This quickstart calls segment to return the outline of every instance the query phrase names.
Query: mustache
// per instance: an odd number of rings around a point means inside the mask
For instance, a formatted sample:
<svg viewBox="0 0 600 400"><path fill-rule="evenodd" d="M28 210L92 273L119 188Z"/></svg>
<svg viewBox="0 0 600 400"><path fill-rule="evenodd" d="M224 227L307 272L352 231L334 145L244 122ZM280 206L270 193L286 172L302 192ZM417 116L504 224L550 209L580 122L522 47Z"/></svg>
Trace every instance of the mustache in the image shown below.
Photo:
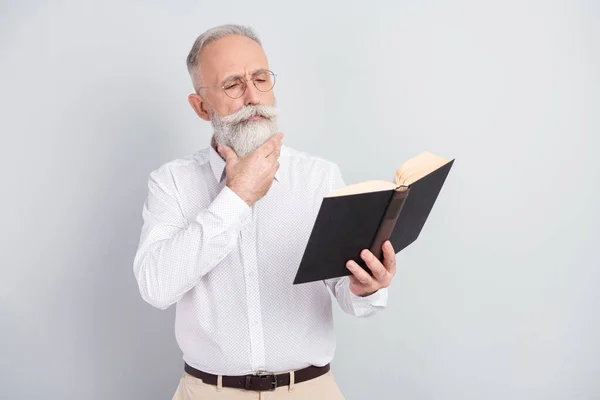
<svg viewBox="0 0 600 400"><path fill-rule="evenodd" d="M245 106L227 116L222 118L222 122L235 125L236 124L242 123L255 116L260 116L266 119L273 119L280 113L277 107L269 105L258 104L256 105L251 105Z"/></svg>

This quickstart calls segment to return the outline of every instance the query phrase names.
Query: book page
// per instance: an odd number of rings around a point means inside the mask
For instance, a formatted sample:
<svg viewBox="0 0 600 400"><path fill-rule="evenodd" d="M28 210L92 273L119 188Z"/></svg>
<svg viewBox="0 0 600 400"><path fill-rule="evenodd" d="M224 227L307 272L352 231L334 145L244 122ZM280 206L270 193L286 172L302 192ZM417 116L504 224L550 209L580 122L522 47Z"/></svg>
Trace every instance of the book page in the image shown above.
<svg viewBox="0 0 600 400"><path fill-rule="evenodd" d="M434 171L450 161L429 152L424 152L401 164L397 170L395 176L395 182L391 182L382 180L371 180L349 185L345 187L333 190L325 197L332 197L372 192L390 190L406 190L404 186L408 186L428 174Z"/></svg>
<svg viewBox="0 0 600 400"><path fill-rule="evenodd" d="M401 165L396 172L395 181L398 186L407 186L411 184L449 162L449 161L430 152L424 152L408 160Z"/></svg>
<svg viewBox="0 0 600 400"><path fill-rule="evenodd" d="M381 191L388 190L392 190L396 189L396 184L392 182L380 180L372 180L350 185L342 188L336 189L330 192L326 197L332 197L371 192Z"/></svg>

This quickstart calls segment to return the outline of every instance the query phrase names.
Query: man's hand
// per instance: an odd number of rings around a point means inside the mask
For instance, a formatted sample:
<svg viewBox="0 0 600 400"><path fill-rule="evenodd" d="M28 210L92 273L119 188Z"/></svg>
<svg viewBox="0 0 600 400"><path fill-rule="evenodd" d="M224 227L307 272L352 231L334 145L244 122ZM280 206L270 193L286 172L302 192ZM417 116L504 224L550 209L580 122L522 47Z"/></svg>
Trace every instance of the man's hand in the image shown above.
<svg viewBox="0 0 600 400"><path fill-rule="evenodd" d="M279 167L279 157L282 143L283 133L277 133L266 142L258 148L244 157L238 157L236 153L228 146L219 146L217 150L222 155L226 162L226 185L250 206L264 196L272 185L275 174Z"/></svg>
<svg viewBox="0 0 600 400"><path fill-rule="evenodd" d="M373 276L369 275L366 271L355 262L351 260L347 262L346 267L354 274L349 276L350 280L350 289L356 296L367 296L372 294L382 288L387 288L390 284L392 279L396 272L396 265L395 252L390 242L386 241L382 246L384 258L383 263L378 260L370 251L366 249L361 252L361 257L365 262L367 266L371 271Z"/></svg>

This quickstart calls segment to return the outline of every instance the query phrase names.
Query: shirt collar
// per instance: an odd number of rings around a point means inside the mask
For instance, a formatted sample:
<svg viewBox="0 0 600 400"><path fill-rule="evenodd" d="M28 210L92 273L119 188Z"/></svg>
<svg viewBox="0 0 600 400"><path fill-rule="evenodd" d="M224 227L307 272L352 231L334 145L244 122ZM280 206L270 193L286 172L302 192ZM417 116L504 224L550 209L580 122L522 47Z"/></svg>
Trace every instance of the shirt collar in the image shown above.
<svg viewBox="0 0 600 400"><path fill-rule="evenodd" d="M210 166L215 178L217 182L221 182L225 178L226 174L225 167L225 161L219 154L216 150L216 145L213 138L211 145L209 149L209 156ZM280 161L280 165L279 169L275 172L274 179L278 182L283 182L283 178L285 169L287 165L286 164L287 157L283 157L287 154L287 149L283 144L282 146L279 161Z"/></svg>

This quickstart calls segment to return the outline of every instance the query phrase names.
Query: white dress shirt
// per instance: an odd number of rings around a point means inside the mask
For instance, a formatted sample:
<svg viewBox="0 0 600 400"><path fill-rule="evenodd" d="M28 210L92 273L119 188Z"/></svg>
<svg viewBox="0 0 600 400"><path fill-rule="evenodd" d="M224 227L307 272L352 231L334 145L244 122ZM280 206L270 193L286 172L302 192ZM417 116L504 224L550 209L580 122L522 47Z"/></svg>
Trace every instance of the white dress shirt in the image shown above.
<svg viewBox="0 0 600 400"><path fill-rule="evenodd" d="M242 375L264 371L276 373L299 369L312 365L322 366L332 361L335 348L331 292L344 312L361 317L369 316L387 305L387 288L366 297L355 296L350 290L348 277L297 285L292 284L323 198L332 189L345 186L339 168L334 163L282 146L279 169L268 193L251 207L225 185L225 162L211 146L184 158L169 162L151 173L148 181L149 193L142 210L143 224L139 246L134 262L134 272L142 298L153 306L162 310L176 303L175 335L185 361L194 368L213 374Z"/></svg>

